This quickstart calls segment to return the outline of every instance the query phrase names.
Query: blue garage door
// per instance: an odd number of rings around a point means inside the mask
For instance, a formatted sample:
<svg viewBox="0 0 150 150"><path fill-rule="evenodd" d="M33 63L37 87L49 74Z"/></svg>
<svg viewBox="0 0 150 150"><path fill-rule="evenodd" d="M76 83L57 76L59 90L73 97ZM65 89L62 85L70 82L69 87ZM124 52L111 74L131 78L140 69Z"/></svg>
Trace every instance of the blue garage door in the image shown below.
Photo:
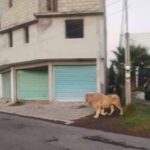
<svg viewBox="0 0 150 150"><path fill-rule="evenodd" d="M11 85L10 76L10 72L6 72L8 73L3 73L2 76L2 90L3 98L11 98Z"/></svg>
<svg viewBox="0 0 150 150"><path fill-rule="evenodd" d="M84 97L87 92L91 92L96 91L96 66L56 66L54 67L55 77L55 98L56 100L69 101L80 101L84 100Z"/></svg>
<svg viewBox="0 0 150 150"><path fill-rule="evenodd" d="M17 98L20 100L48 100L48 69L43 68L45 69L39 68L41 69L35 69L21 70L17 72Z"/></svg>

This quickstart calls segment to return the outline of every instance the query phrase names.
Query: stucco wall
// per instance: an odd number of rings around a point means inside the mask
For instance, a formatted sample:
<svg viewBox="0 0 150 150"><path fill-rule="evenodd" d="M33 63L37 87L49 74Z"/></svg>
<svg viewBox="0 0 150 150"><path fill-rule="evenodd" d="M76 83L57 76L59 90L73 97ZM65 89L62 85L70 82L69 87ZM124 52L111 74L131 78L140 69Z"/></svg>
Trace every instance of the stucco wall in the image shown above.
<svg viewBox="0 0 150 150"><path fill-rule="evenodd" d="M13 7L9 8L8 5L8 1L6 0L0 0L0 4L2 9L1 18L1 28L5 28L10 26L18 24L29 21L35 18L33 14L34 13L38 12L38 0L13 0Z"/></svg>
<svg viewBox="0 0 150 150"><path fill-rule="evenodd" d="M104 6L104 0L60 0L59 3L59 10L60 12L73 11L77 12L80 11L78 12L86 11L84 12L94 11L98 11L103 10Z"/></svg>
<svg viewBox="0 0 150 150"><path fill-rule="evenodd" d="M2 98L2 74L0 74L0 98Z"/></svg>
<svg viewBox="0 0 150 150"><path fill-rule="evenodd" d="M84 12L82 11L86 12L101 11L105 10L103 9L104 7L104 1L106 0L58 0L58 12ZM46 2L48 0L39 0L39 11L41 12L45 12L47 11Z"/></svg>
<svg viewBox="0 0 150 150"><path fill-rule="evenodd" d="M2 8L1 21L1 27L2 29L11 26L32 20L33 19L35 19L34 14L34 13L41 12L46 12L48 11L46 5L46 0L13 0L13 7L9 8L8 5L8 0L0 0L0 8ZM58 12L91 12L100 11L104 11L104 1L106 0L58 0Z"/></svg>
<svg viewBox="0 0 150 150"><path fill-rule="evenodd" d="M44 21L44 19L39 21L39 24L37 24L30 26L30 43L24 44L22 40L23 39L21 33L22 31L20 30L13 32L15 38L14 39L14 47L10 48L9 49L6 45L2 47L1 46L0 53L1 53L0 58L0 65L5 64L20 62L38 59L63 59L84 58L96 58L98 53L100 50L100 38L103 36L100 30L99 31L100 26L99 21L100 20L98 16L93 16L89 17L83 17L73 18L76 19L80 19L84 18L84 38L74 39L66 39L65 36L65 20L68 19L73 19L71 18L63 18L51 19Z"/></svg>

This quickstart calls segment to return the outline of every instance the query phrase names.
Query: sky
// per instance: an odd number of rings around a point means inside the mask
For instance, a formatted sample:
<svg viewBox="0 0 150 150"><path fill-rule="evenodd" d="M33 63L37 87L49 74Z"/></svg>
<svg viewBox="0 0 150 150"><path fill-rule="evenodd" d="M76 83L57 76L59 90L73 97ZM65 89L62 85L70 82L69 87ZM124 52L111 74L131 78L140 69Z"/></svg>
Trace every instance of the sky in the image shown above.
<svg viewBox="0 0 150 150"><path fill-rule="evenodd" d="M115 51L119 44L119 40L121 31L121 27L122 5L123 0L106 0L107 20L107 25L108 43L108 60L110 60L114 58L114 56L112 52L114 49ZM150 34L150 0L128 0L129 16L129 32L132 33L144 33L149 32Z"/></svg>

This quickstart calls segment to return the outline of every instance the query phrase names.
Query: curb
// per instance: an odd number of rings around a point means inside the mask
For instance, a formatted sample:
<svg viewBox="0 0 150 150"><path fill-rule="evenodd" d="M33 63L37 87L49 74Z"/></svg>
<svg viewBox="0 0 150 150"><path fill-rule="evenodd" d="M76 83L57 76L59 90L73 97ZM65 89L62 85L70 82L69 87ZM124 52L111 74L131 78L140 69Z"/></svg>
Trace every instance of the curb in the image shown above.
<svg viewBox="0 0 150 150"><path fill-rule="evenodd" d="M65 125L69 125L75 122L73 121L66 120L54 119L48 119L34 116L20 114L8 112L0 111L1 114L6 114L19 117L31 119L43 121L51 123L53 123Z"/></svg>

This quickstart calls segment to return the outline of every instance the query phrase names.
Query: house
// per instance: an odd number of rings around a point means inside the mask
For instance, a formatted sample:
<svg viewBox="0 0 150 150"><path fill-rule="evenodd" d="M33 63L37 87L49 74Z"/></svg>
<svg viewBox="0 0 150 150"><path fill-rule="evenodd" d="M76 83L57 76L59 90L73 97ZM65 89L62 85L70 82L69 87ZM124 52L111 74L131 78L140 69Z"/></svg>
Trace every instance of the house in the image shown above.
<svg viewBox="0 0 150 150"><path fill-rule="evenodd" d="M93 91L105 92L106 84L106 32L105 9L105 0L24 0L0 0L0 7L1 11L0 22L0 97L9 100L14 103L18 100L43 100L74 101L83 101L85 93Z"/></svg>

